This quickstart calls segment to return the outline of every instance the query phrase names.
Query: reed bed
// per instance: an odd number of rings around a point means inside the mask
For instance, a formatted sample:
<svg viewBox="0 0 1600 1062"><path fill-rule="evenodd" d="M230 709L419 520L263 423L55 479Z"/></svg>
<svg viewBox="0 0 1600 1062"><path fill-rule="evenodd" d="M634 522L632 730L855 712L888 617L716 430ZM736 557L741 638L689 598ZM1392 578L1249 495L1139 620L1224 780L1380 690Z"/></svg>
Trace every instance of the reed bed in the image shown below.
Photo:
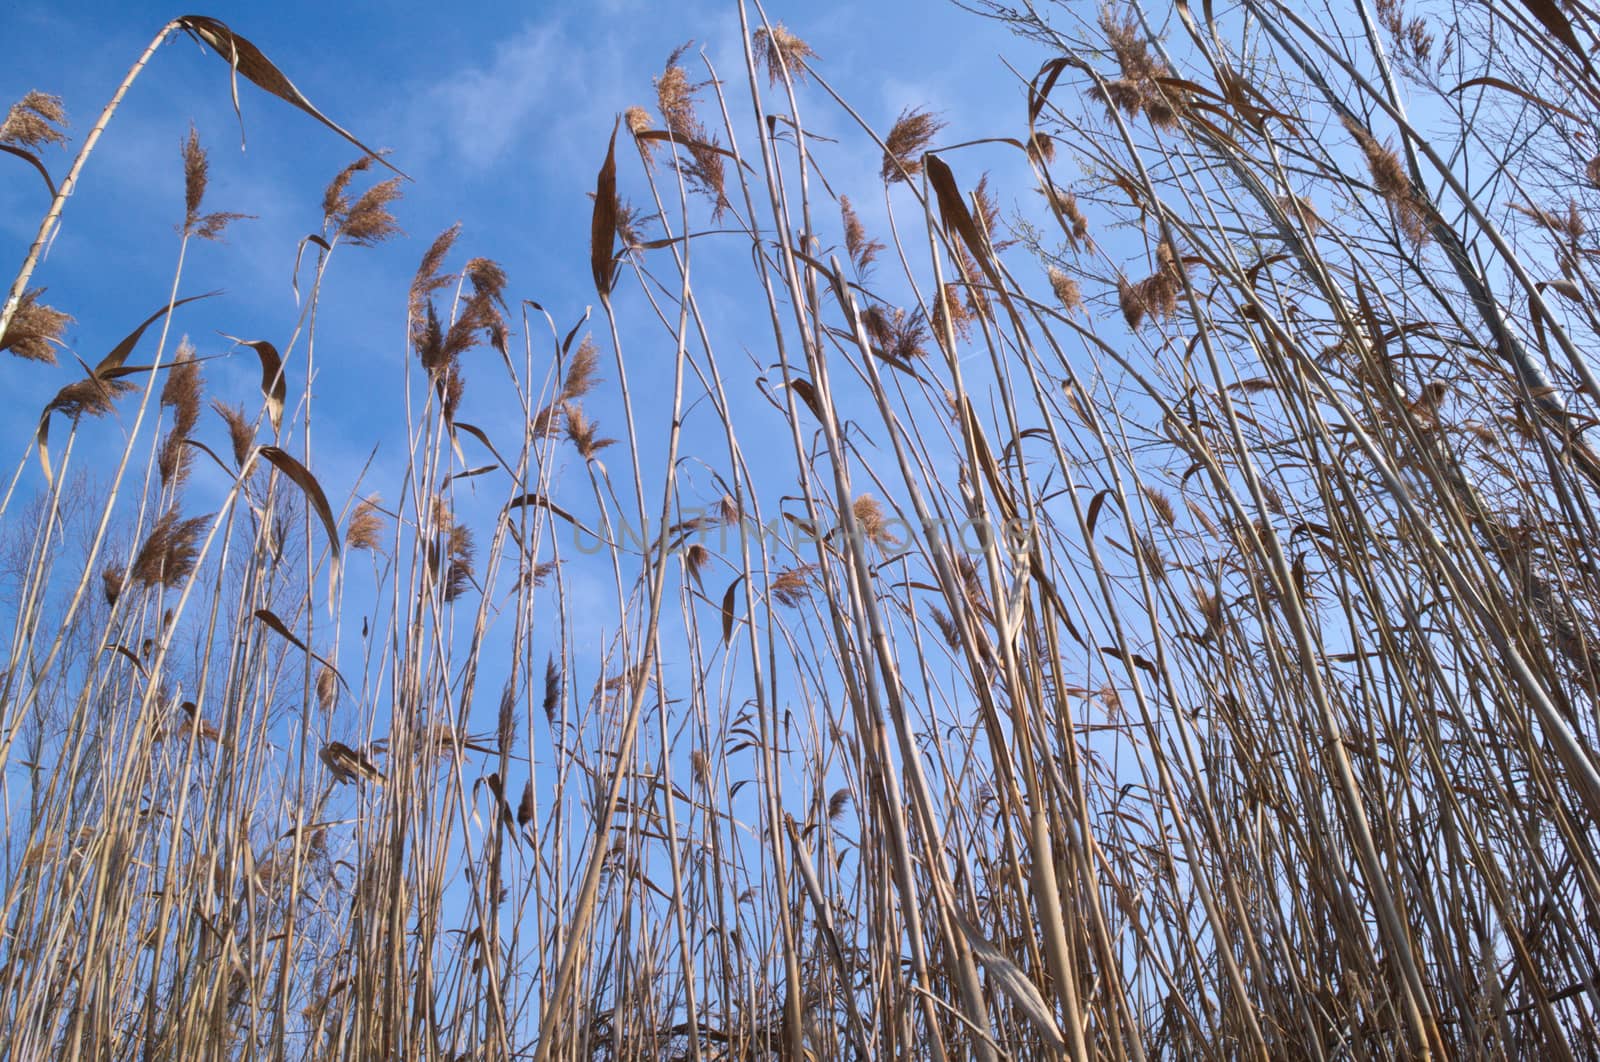
<svg viewBox="0 0 1600 1062"><path fill-rule="evenodd" d="M1597 521L1595 249L1586 224L1600 187L1593 11L1579 4L1371 5L983 6L1047 54L1039 70L1006 71L1018 103L992 130L956 130L928 109L874 116L842 99L812 45L742 0L743 69L718 71L688 48L635 84L574 195L592 193L593 315L538 305L457 226L425 246L399 240L404 177L306 99L274 62L220 21L188 16L164 27L56 180L65 116L53 96L29 93L0 129L14 180L42 175L49 204L0 319L6 373L57 372L63 382L0 499L6 542L1 746L7 815L0 911L0 1026L11 1058L834 1059L1593 1057L1600 990ZM37 263L100 133L162 40L181 33L363 154L322 195L323 231L303 241L284 333L200 350L181 341L190 245L222 234L250 204L209 204L205 145L189 136L174 270L165 302L99 362L68 356ZM309 421L323 277L368 253L421 258L389 342L406 353L404 468L384 481L328 482ZM260 392L211 394L206 363L219 353L260 362ZM714 309L729 297L756 309L759 348ZM816 138L805 119L826 111L849 138ZM90 429L109 419L123 429L109 458Z"/></svg>

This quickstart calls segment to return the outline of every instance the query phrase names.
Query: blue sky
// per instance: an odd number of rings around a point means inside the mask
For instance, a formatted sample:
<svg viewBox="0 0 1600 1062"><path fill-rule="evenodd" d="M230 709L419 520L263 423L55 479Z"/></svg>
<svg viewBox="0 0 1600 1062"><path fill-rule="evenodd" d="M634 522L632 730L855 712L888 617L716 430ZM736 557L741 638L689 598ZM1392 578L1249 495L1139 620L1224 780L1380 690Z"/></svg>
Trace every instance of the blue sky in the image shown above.
<svg viewBox="0 0 1600 1062"><path fill-rule="evenodd" d="M317 106L372 147L391 148L393 162L413 178L395 211L408 236L378 249L341 248L328 274L317 331L314 468L338 507L379 445L366 489L392 490L403 462L404 299L417 259L434 235L457 220L464 225L457 253L499 260L511 277L510 295L543 303L563 333L595 299L588 267L589 194L615 115L631 104L655 106L651 80L674 48L692 38L718 68L752 154L737 8L728 3L657 4L611 0L591 5L236 4L204 9L262 48ZM162 48L131 90L90 160L53 246L32 281L75 320L56 368L5 359L13 412L0 426L0 451L16 461L31 439L37 410L79 373L72 353L91 363L168 298L183 203L179 143L193 121L211 156L206 208L258 215L233 225L225 243L192 245L182 293L222 289L226 296L181 310L174 334L189 334L203 356L229 353L220 333L285 343L298 315L289 278L298 240L320 228L321 189L356 151L310 118L243 82L243 149L223 63L180 35ZM769 9L813 46L830 81L882 132L906 106L928 107L948 121L950 141L996 132L996 114L1024 117L1020 93L998 60L1003 53L1025 71L1038 65L1031 48L995 24L942 2ZM36 88L64 98L75 149L130 64L173 10L143 4L11 6L2 17L10 38L27 43L1 77L0 94L8 101ZM850 194L876 235L883 210L877 156L843 113L814 88L801 97L808 128L841 138L823 169L836 191ZM720 357L737 356L746 331L755 363L770 363L770 331L748 282L740 290L701 281L700 298L729 329ZM0 246L20 260L45 205L42 185L20 162L0 172ZM207 365L208 393L255 408L258 369L247 348ZM511 405L470 386L462 416L509 435L518 429ZM634 387L666 386L671 359L636 359ZM725 252L733 271L747 273L748 243L734 236L701 254L704 263ZM85 443L121 446L121 426L111 420L84 424ZM623 192L642 197L635 157L622 155ZM594 411L612 436L622 428L598 395ZM193 492L224 485L202 462ZM72 155L52 148L45 159L59 179ZM219 440L221 430L208 412L200 435ZM586 493L581 474L565 485Z"/></svg>
<svg viewBox="0 0 1600 1062"><path fill-rule="evenodd" d="M538 300L564 333L596 301L588 262L591 190L615 116L632 104L654 109L653 79L676 46L696 40L684 64L699 78L701 47L726 83L745 153L756 159L735 4L606 2L578 5L234 4L202 9L257 45L321 109L414 178L394 211L408 236L376 249L340 247L324 285L316 340L313 469L339 510L372 460L360 492L396 497L404 465L405 379L421 384L405 345L405 292L424 248L457 220L464 226L454 263L479 255L500 261L510 276L509 298ZM289 278L298 241L321 228L321 190L357 151L292 107L241 81L243 136L230 99L226 65L181 34L161 49L133 87L90 159L48 257L33 275L49 302L74 316L57 366L0 360L13 412L0 421L0 467L8 481L53 393L81 375L73 354L91 364L169 297L184 203L179 147L192 121L211 157L206 209L247 212L222 243L192 243L181 294L221 289L225 295L178 311L173 336L188 334L207 363L207 395L257 409L259 371L252 351L234 348L221 334L286 344L299 314ZM810 42L825 76L881 134L908 107L928 107L949 123L944 142L1024 131L1023 94L999 61L1002 53L1024 72L1038 68L1037 49L951 3L775 5L767 13ZM45 160L57 179L132 61L176 8L72 4L7 6L0 18L9 39L23 43L0 76L0 99L7 104L33 88L62 96L70 118L68 150L48 149ZM770 324L749 272L749 239L738 235L697 243L697 292L717 328L717 358L753 399L753 377L774 362ZM823 171L835 191L851 195L872 234L885 239L879 154L819 88L800 97L808 129L842 142L822 146ZM20 261L46 204L38 177L17 162L0 169L0 251ZM511 443L522 429L499 368L480 350L461 415ZM596 668L616 609L607 564L588 577L578 570L568 593L591 629L578 631L574 647ZM720 494L709 471L728 471L719 433L698 436L692 423L684 444L686 493L709 504ZM670 385L672 360L653 323L627 354L636 395ZM123 447L121 415L80 426L79 468ZM594 508L582 463L563 445L556 497L580 512ZM228 482L204 460L197 462L186 508L205 513ZM957 168L968 185L992 159L1026 175L1013 148L964 151ZM623 436L609 368L589 410L609 436ZM477 500L482 542L506 488L487 477ZM625 328L648 321L631 277L617 300ZM619 149L623 194L644 201L637 157ZM778 445L774 495L793 492L792 458ZM207 410L197 434L222 451L223 429ZM652 511L662 462L647 449L645 476ZM629 482L625 448L604 454L619 484ZM663 437L646 404L639 435L648 444ZM289 360L289 395L301 389L303 351ZM28 460L22 490L38 489L38 464ZM535 317L534 350L549 352L549 336ZM886 259L878 274L891 292L899 269ZM349 658L356 619L348 617L340 654ZM707 576L713 598L732 575ZM738 283L716 283L719 259ZM704 98L702 116L715 127L713 100ZM838 224L831 206L819 206L830 229Z"/></svg>
<svg viewBox="0 0 1600 1062"><path fill-rule="evenodd" d="M724 3L661 4L606 0L582 5L226 4L204 10L255 43L327 114L372 146L393 149L392 161L413 178L395 212L408 237L375 251L343 248L329 273L318 327L317 452L331 494L349 490L377 439L393 438L400 421L405 289L418 258L435 233L462 221L461 253L491 257L506 266L514 296L540 301L563 331L595 300L587 265L590 191L614 116L633 103L654 107L652 80L671 50L693 37L730 85L730 106L747 114L736 6ZM240 85L245 150L221 62L181 35L165 45L134 85L91 158L47 259L33 276L49 302L75 316L57 368L8 359L4 369L15 413L0 424L0 454L20 455L35 427L34 412L77 373L73 351L91 363L168 297L183 198L178 146L192 121L211 155L207 208L258 215L233 226L225 243L192 246L183 293L223 289L226 297L184 309L176 324L208 356L229 351L219 333L284 343L297 317L289 279L297 241L320 227L320 190L356 151L306 116L247 84ZM1025 71L1037 65L1030 48L995 24L942 2L774 7L768 12L811 42L829 79L880 132L907 106L928 106L949 121L951 140L994 129L996 112L1023 117L1022 102L997 58L1003 53ZM148 3L7 5L0 22L21 47L0 78L0 96L8 102L35 88L64 98L75 149L130 64L173 10ZM851 194L871 230L882 213L878 161L843 114L814 89L803 97L807 124L817 133L845 137L824 171L837 190ZM18 162L0 171L0 249L20 261L44 206L43 187ZM209 393L254 406L257 369L248 349L208 366ZM749 296L703 285L700 293L725 321L744 317ZM72 155L52 148L45 159L59 179ZM84 429L121 446L117 426L104 422ZM623 189L628 190L637 160L623 158ZM745 241L734 238L726 250L743 261ZM380 449L375 470L403 456ZM750 324L767 327L759 309Z"/></svg>

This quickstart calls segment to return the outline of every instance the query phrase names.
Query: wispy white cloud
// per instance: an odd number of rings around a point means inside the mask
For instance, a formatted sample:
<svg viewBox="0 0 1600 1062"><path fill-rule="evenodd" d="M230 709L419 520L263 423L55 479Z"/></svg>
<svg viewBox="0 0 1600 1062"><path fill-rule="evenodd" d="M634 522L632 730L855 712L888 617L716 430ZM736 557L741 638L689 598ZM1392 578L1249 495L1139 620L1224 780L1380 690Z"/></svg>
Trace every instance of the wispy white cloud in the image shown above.
<svg viewBox="0 0 1600 1062"><path fill-rule="evenodd" d="M578 87L573 80L569 55L575 47L557 23L531 23L512 37L497 44L487 64L469 68L429 87L420 102L424 135L441 139L448 155L471 170L486 170L495 165L537 126L547 123L554 100L575 98Z"/></svg>

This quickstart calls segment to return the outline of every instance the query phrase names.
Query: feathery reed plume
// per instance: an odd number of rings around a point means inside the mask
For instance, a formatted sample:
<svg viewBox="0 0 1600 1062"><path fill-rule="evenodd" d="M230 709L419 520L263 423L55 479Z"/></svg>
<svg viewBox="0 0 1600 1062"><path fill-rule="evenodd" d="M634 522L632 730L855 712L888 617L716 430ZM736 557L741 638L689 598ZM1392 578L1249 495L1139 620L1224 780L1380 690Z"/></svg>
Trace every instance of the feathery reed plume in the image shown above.
<svg viewBox="0 0 1600 1062"><path fill-rule="evenodd" d="M517 732L516 708L516 686L509 678L502 690L499 707L496 732L496 752L503 756L510 755L515 744Z"/></svg>
<svg viewBox="0 0 1600 1062"><path fill-rule="evenodd" d="M526 827L534 818L536 805L534 788L531 778L526 781L516 813L518 828Z"/></svg>
<svg viewBox="0 0 1600 1062"><path fill-rule="evenodd" d="M882 504L870 494L862 494L853 501L851 509L857 526L865 539L883 548L899 545L901 541L888 530L889 523Z"/></svg>
<svg viewBox="0 0 1600 1062"><path fill-rule="evenodd" d="M185 190L185 220L180 230L184 235L209 240L220 240L230 222L253 216L234 212L215 212L202 215L200 211L207 187L209 166L207 154L200 144L197 129L191 124L188 136L181 145Z"/></svg>
<svg viewBox="0 0 1600 1062"><path fill-rule="evenodd" d="M599 381L599 349L587 334L580 343L566 372L557 402L564 403L586 396Z"/></svg>
<svg viewBox="0 0 1600 1062"><path fill-rule="evenodd" d="M115 606L120 596L121 590L126 574L125 568L117 564L111 564L103 569L101 575L103 593L105 601L108 606Z"/></svg>
<svg viewBox="0 0 1600 1062"><path fill-rule="evenodd" d="M1175 526L1176 520L1175 510L1169 498L1159 490L1146 484L1140 484L1139 489L1152 509L1160 519L1162 523L1169 527Z"/></svg>
<svg viewBox="0 0 1600 1062"><path fill-rule="evenodd" d="M1429 63L1435 41L1433 34L1428 29L1426 19L1417 15L1407 19L1399 0L1377 0L1376 11L1378 21L1388 33L1403 59L1415 65L1425 67Z"/></svg>
<svg viewBox="0 0 1600 1062"><path fill-rule="evenodd" d="M663 74L655 79L659 112L674 140L687 148L692 162L682 172L690 188L706 195L713 200L713 218L719 218L730 205L725 193L725 173L724 160L716 140L702 124L695 111L696 98L701 86L690 82L686 71L678 62L693 42L689 41L669 55Z"/></svg>
<svg viewBox="0 0 1600 1062"><path fill-rule="evenodd" d="M1157 244L1156 253L1158 268L1154 274L1135 283L1119 276L1117 281L1119 306L1130 328L1137 330L1147 315L1159 320L1168 320L1176 314L1183 285L1185 266L1178 250L1164 239Z"/></svg>
<svg viewBox="0 0 1600 1062"><path fill-rule="evenodd" d="M1069 312L1074 312L1082 306L1081 290L1077 281L1058 268L1051 265L1047 271L1048 280L1053 292L1063 308Z"/></svg>
<svg viewBox="0 0 1600 1062"><path fill-rule="evenodd" d="M974 218L979 221L984 235L988 239L993 250L997 252L1005 250L1016 243L1015 238L1001 238L1003 224L997 199L989 183L989 173L984 173L973 190L972 197L975 205Z"/></svg>
<svg viewBox="0 0 1600 1062"><path fill-rule="evenodd" d="M806 80L806 59L816 58L816 54L807 43L791 32L781 22L769 28L765 26L756 29L752 36L752 45L757 64L765 66L769 79L769 85L774 85L786 75L796 83Z"/></svg>
<svg viewBox="0 0 1600 1062"><path fill-rule="evenodd" d="M4 121L0 123L0 144L10 144L36 149L49 144L64 144L67 138L60 128L66 125L65 111L59 97L32 90L11 106Z"/></svg>
<svg viewBox="0 0 1600 1062"><path fill-rule="evenodd" d="M949 616L936 606L928 606L935 627L948 647L954 650L959 650L961 645L961 639L959 630Z"/></svg>
<svg viewBox="0 0 1600 1062"><path fill-rule="evenodd" d="M420 261L408 294L408 314L411 325L412 345L419 349L423 348L428 328L438 330L438 321L432 317L431 296L454 280L453 276L441 272L444 261L460 233L462 225L458 222L441 232L429 247Z"/></svg>
<svg viewBox="0 0 1600 1062"><path fill-rule="evenodd" d="M702 543L692 543L684 553L684 563L687 574L694 580L697 585L702 585L702 573L711 556L710 552Z"/></svg>
<svg viewBox="0 0 1600 1062"><path fill-rule="evenodd" d="M242 406L235 406L225 403L219 399L212 399L211 407L225 423L229 437L231 450L238 468L243 469L254 444L254 427Z"/></svg>
<svg viewBox="0 0 1600 1062"><path fill-rule="evenodd" d="M828 801L826 817L831 822L837 822L851 803L851 796L848 789L842 788L833 792Z"/></svg>
<svg viewBox="0 0 1600 1062"><path fill-rule="evenodd" d="M556 664L552 654L547 659L547 664L544 681L544 692L542 702L542 710L549 723L554 726L556 710L559 703L561 680L561 673Z"/></svg>
<svg viewBox="0 0 1600 1062"><path fill-rule="evenodd" d="M371 494L358 503L352 512L346 528L345 543L347 549L377 552L381 550L380 537L385 523L379 508L381 498L376 494Z"/></svg>
<svg viewBox="0 0 1600 1062"><path fill-rule="evenodd" d="M1030 137L1026 147L1028 157L1036 164L1046 164L1054 161L1056 151L1054 139L1047 133L1035 131Z"/></svg>
<svg viewBox="0 0 1600 1062"><path fill-rule="evenodd" d="M318 705L325 712L331 712L336 705L338 694L338 676L331 666L323 665L317 673L315 684L315 693Z"/></svg>
<svg viewBox="0 0 1600 1062"><path fill-rule="evenodd" d="M433 567L443 566L443 599L447 602L455 600L473 586L472 565L475 554L475 545L471 529L455 519L443 497L435 497L433 519L437 541L430 549Z"/></svg>
<svg viewBox="0 0 1600 1062"><path fill-rule="evenodd" d="M346 194L353 176L369 169L379 158L368 154L344 167L326 187L322 203L325 233L339 236L358 246L373 246L403 233L389 209L389 205L401 198L401 177L391 177L371 187L352 203Z"/></svg>
<svg viewBox="0 0 1600 1062"><path fill-rule="evenodd" d="M157 584L170 588L183 581L193 570L199 554L199 536L211 518L208 514L183 520L174 506L163 513L149 532L132 565L132 580L146 586Z"/></svg>
<svg viewBox="0 0 1600 1062"><path fill-rule="evenodd" d="M174 425L186 434L198 421L203 386L200 367L192 345L185 336L180 343L173 362L168 370L159 401L162 407L174 409Z"/></svg>
<svg viewBox="0 0 1600 1062"><path fill-rule="evenodd" d="M1118 304L1129 328L1136 331L1140 327L1148 308L1140 291L1141 284L1130 283L1125 277L1118 275L1117 280Z"/></svg>
<svg viewBox="0 0 1600 1062"><path fill-rule="evenodd" d="M1512 202L1506 204L1509 208L1528 217L1544 228L1569 240L1576 241L1587 232L1587 226L1580 213L1576 202L1570 200L1565 210L1559 213L1534 206Z"/></svg>
<svg viewBox="0 0 1600 1062"><path fill-rule="evenodd" d="M1393 149L1379 143L1370 131L1349 117L1342 117L1343 125L1353 138L1366 160L1374 188L1388 205L1397 225L1412 245L1420 248L1430 240L1426 211L1421 205L1403 164Z"/></svg>
<svg viewBox="0 0 1600 1062"><path fill-rule="evenodd" d="M865 279L878 255L884 250L886 245L880 241L869 238L861 221L847 196L841 195L839 199L847 252L856 271L858 279Z"/></svg>
<svg viewBox="0 0 1600 1062"><path fill-rule="evenodd" d="M174 362L167 372L160 398L160 406L174 409L173 426L161 445L158 457L158 469L163 486L173 483L181 484L187 477L192 459L192 451L184 442L198 423L203 387L199 362L195 357L195 350L185 337L180 343Z"/></svg>
<svg viewBox="0 0 1600 1062"><path fill-rule="evenodd" d="M624 123L632 134L636 136L642 133L650 131L653 127L653 121L649 113L644 107L634 105L628 107L624 113Z"/></svg>
<svg viewBox="0 0 1600 1062"><path fill-rule="evenodd" d="M93 374L83 379L62 387L46 408L46 412L58 412L75 419L83 416L96 417L103 416L111 412L117 399L134 390L134 385L125 379L117 378L103 378Z"/></svg>
<svg viewBox="0 0 1600 1062"><path fill-rule="evenodd" d="M792 608L797 608L809 598L812 586L811 578L816 566L812 564L803 564L782 571L771 583L771 594L782 605Z"/></svg>
<svg viewBox="0 0 1600 1062"><path fill-rule="evenodd" d="M1063 234L1074 251L1092 250L1093 244L1089 237L1087 220L1080 207L1076 195L1072 192L1054 185L1037 189L1048 201L1061 222Z"/></svg>
<svg viewBox="0 0 1600 1062"><path fill-rule="evenodd" d="M616 440L609 438L598 438L598 424L587 419L580 404L576 402L566 402L561 406L567 436L585 460L591 460L601 450L615 444Z"/></svg>
<svg viewBox="0 0 1600 1062"><path fill-rule="evenodd" d="M947 126L945 122L926 110L913 108L903 110L893 125L886 140L880 175L888 183L910 179L920 174L922 167L922 156L936 135Z"/></svg>
<svg viewBox="0 0 1600 1062"><path fill-rule="evenodd" d="M14 356L53 365L56 361L54 348L72 317L38 301L46 289L38 288L26 292L22 297L12 318L0 340L0 351L10 351Z"/></svg>
<svg viewBox="0 0 1600 1062"><path fill-rule="evenodd" d="M1101 8L1099 24L1118 62L1121 76L1104 84L1100 96L1109 109L1121 110L1132 118L1142 112L1156 129L1171 129L1175 127L1183 102L1161 84L1161 79L1170 78L1171 72L1164 62L1150 53L1148 41L1140 29L1137 16L1131 12L1120 15L1111 5Z"/></svg>
<svg viewBox="0 0 1600 1062"><path fill-rule="evenodd" d="M976 314L975 308L962 299L961 285L954 281L947 281L943 287L943 298L935 300L931 322L933 337L943 345L947 323L956 340L964 341L969 338Z"/></svg>
<svg viewBox="0 0 1600 1062"><path fill-rule="evenodd" d="M892 312L875 303L862 314L862 322L870 338L876 342L882 353L892 359L906 362L925 356L928 336L928 323L920 308L909 313L901 308L895 308Z"/></svg>
<svg viewBox="0 0 1600 1062"><path fill-rule="evenodd" d="M1290 219L1299 219L1307 235L1315 236L1323 225L1323 221L1316 212L1310 199L1297 195L1279 196L1277 201L1280 208Z"/></svg>

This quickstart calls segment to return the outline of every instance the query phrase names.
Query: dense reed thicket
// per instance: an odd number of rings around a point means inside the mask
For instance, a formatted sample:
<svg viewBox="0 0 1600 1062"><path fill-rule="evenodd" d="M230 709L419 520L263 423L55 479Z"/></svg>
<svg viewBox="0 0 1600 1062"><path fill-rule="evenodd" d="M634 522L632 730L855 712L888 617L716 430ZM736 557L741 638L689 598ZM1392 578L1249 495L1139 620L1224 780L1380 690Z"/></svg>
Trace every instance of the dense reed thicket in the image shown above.
<svg viewBox="0 0 1600 1062"><path fill-rule="evenodd" d="M205 351L181 343L186 250L237 220L206 203L207 154L190 136L170 298L99 362L62 355L67 312L42 301L38 260L97 137L161 39L186 32L255 84L351 140L244 38L197 16L167 25L58 178L61 103L31 92L0 128L10 180L44 180L50 201L0 322L5 374L58 372L62 382L0 503L7 541L0 745L7 813L0 914L0 1032L12 1058L803 1059L1592 1057L1600 996L1598 567L1596 244L1586 223L1600 196L1595 11L1580 2L1304 5L984 7L1049 54L1038 71L1011 72L1018 103L989 130L953 130L928 110L876 117L851 108L805 40L740 0L743 70L675 52L571 193L592 192L595 313L540 308L454 228L425 248L398 321L373 325L406 347L405 469L391 482L328 482L308 421L321 281L335 259L423 250L394 241L403 179L368 152L326 188L323 231L302 243L285 333L231 348L261 364L260 393L209 395ZM761 350L729 336L710 299L738 298L769 323ZM80 477L82 428L114 418L127 445ZM866 158L881 186L841 187L833 164ZM805 119L824 110L850 121L851 138L814 138ZM996 188L1038 189L1008 215Z"/></svg>

